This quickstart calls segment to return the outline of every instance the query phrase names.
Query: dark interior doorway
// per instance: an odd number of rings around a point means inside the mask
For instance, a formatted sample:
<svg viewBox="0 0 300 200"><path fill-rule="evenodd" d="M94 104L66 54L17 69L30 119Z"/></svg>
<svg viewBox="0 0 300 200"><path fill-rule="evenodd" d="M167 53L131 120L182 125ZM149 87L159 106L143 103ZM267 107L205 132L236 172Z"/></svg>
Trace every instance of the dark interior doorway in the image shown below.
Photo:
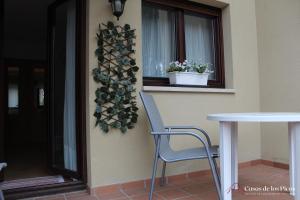
<svg viewBox="0 0 300 200"><path fill-rule="evenodd" d="M47 117L46 106L44 98L46 79L46 73L47 63L42 61L18 60L7 60L4 61L7 71L7 91L8 95L7 124L7 131L5 137L5 153L6 161L10 166L5 172L5 176L4 177L6 181L20 179L52 175L51 171L47 169Z"/></svg>
<svg viewBox="0 0 300 200"><path fill-rule="evenodd" d="M13 0L4 0L3 19L3 64L5 71L6 114L5 118L6 132L1 134L4 135L4 147L0 150L4 151L4 159L9 165L4 174L4 180L6 181L52 175L52 173L47 165L47 104L44 98L47 76L46 72L48 68L47 59L47 12L48 6L55 0L47 0L39 1L31 0L27 1Z"/></svg>
<svg viewBox="0 0 300 200"><path fill-rule="evenodd" d="M86 182L85 127L85 115L84 86L85 82L84 55L85 37L84 33L85 25L85 0L0 0L0 48L0 109L5 112L0 113L0 162L8 162L8 167L0 177L6 198L22 198L55 192L55 190L71 190L85 187Z"/></svg>

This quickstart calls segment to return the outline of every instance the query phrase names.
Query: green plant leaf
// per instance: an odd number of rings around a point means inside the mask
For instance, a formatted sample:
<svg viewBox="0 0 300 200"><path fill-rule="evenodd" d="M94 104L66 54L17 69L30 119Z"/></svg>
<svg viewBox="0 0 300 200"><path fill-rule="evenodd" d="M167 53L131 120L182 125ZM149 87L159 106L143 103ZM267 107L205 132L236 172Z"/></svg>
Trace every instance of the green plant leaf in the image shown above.
<svg viewBox="0 0 300 200"><path fill-rule="evenodd" d="M132 109L134 111L138 111L138 108L135 106L133 106Z"/></svg>
<svg viewBox="0 0 300 200"><path fill-rule="evenodd" d="M130 65L136 65L136 61L133 59L130 60Z"/></svg>
<svg viewBox="0 0 300 200"><path fill-rule="evenodd" d="M102 110L101 106L97 105L96 107L96 111L95 109L96 113L101 113L102 111Z"/></svg>
<svg viewBox="0 0 300 200"><path fill-rule="evenodd" d="M100 128L105 132L103 133L108 133L109 130L108 125L106 122L102 121L100 122L99 123Z"/></svg>
<svg viewBox="0 0 300 200"><path fill-rule="evenodd" d="M108 21L107 26L108 29L111 30L114 28L114 23L110 21Z"/></svg>
<svg viewBox="0 0 300 200"><path fill-rule="evenodd" d="M133 84L137 82L137 80L134 76L132 79L131 77L131 81Z"/></svg>
<svg viewBox="0 0 300 200"><path fill-rule="evenodd" d="M130 25L129 24L125 24L124 27L125 32L126 31L130 30Z"/></svg>
<svg viewBox="0 0 300 200"><path fill-rule="evenodd" d="M135 72L137 72L139 69L139 67L135 66L131 68L133 69L132 70Z"/></svg>
<svg viewBox="0 0 300 200"><path fill-rule="evenodd" d="M100 119L102 115L100 114L102 113L94 112L94 117L97 117L95 118Z"/></svg>
<svg viewBox="0 0 300 200"><path fill-rule="evenodd" d="M112 107L108 107L110 108L107 108L106 112L107 110L107 113L112 113L113 112L113 108Z"/></svg>
<svg viewBox="0 0 300 200"><path fill-rule="evenodd" d="M121 123L118 121L116 121L112 123L112 127L115 128L119 128L117 129L121 128Z"/></svg>
<svg viewBox="0 0 300 200"><path fill-rule="evenodd" d="M122 133L126 133L127 131L127 127L125 126L123 127L121 127L121 131Z"/></svg>

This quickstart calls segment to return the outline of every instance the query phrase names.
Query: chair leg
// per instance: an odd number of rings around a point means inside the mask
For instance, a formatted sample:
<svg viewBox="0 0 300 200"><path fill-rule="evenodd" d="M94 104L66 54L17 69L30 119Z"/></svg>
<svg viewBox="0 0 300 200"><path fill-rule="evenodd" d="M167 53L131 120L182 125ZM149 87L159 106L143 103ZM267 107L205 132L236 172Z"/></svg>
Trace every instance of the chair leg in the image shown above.
<svg viewBox="0 0 300 200"><path fill-rule="evenodd" d="M217 176L218 178L219 184L221 184L220 179L219 171L218 170L218 166L215 158L213 158L213 160L215 167L215 171L217 172Z"/></svg>
<svg viewBox="0 0 300 200"><path fill-rule="evenodd" d="M157 166L159 152L159 140L157 144L158 144L157 146L156 144L156 149L154 161L152 173L151 184L149 196L149 200L152 200L154 188L155 186L155 181Z"/></svg>
<svg viewBox="0 0 300 200"><path fill-rule="evenodd" d="M214 161L212 160L214 160L211 155L209 150L206 146L206 150L210 166L214 180L216 186L219 199L220 200L222 200L221 189L221 187L218 175L217 169Z"/></svg>
<svg viewBox="0 0 300 200"><path fill-rule="evenodd" d="M164 186L165 184L165 177L166 163L167 162L163 161L163 165L162 174L160 181L160 186Z"/></svg>

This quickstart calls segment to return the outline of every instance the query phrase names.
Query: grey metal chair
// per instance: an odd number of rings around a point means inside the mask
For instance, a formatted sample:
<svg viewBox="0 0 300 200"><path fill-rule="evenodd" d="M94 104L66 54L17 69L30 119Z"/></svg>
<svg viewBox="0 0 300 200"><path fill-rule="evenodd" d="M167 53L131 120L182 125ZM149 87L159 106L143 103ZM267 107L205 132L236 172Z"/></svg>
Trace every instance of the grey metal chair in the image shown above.
<svg viewBox="0 0 300 200"><path fill-rule="evenodd" d="M0 163L0 173L6 166L7 168L7 164L5 163ZM4 196L2 191L0 187L0 200L4 200Z"/></svg>
<svg viewBox="0 0 300 200"><path fill-rule="evenodd" d="M163 162L163 166L161 180L161 185L165 184L165 177L166 163L168 163L186 160L199 159L208 159L216 187L219 199L221 199L220 179L218 174L217 165L215 158L219 157L218 146L212 146L210 139L208 135L203 129L190 126L164 126L163 122L158 109L152 96L144 93L140 91L140 95L146 111L152 129L151 133L154 137L156 147L155 152L152 175L150 192L149 195L149 200L152 200L153 193L154 189L157 166L158 161L160 158ZM169 144L170 136L177 136L179 135L188 135L197 138L201 142L203 146L198 148L192 148L178 151L174 151ZM201 133L197 134L196 132Z"/></svg>

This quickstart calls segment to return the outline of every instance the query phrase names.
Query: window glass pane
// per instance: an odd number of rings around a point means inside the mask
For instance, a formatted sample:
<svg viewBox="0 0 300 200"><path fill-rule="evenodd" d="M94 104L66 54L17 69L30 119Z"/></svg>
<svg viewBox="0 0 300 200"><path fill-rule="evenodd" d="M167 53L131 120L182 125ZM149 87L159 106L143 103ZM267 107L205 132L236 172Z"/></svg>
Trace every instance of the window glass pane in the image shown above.
<svg viewBox="0 0 300 200"><path fill-rule="evenodd" d="M18 83L19 75L19 68L15 67L9 67L8 70L8 108L18 108L19 106L19 87Z"/></svg>
<svg viewBox="0 0 300 200"><path fill-rule="evenodd" d="M44 102L44 88L39 88L38 91L38 106L44 106L45 105Z"/></svg>
<svg viewBox="0 0 300 200"><path fill-rule="evenodd" d="M18 86L19 85L15 84L12 83L8 85L8 107L11 108L18 108L19 100L18 90Z"/></svg>
<svg viewBox="0 0 300 200"><path fill-rule="evenodd" d="M193 62L209 63L209 69L215 72L210 75L209 80L215 80L216 76L215 77L216 70L215 65L215 61L214 38L214 32L213 23L212 19L186 14L184 15L185 25L185 33L186 55L186 59Z"/></svg>
<svg viewBox="0 0 300 200"><path fill-rule="evenodd" d="M36 98L35 103L37 106L38 107L43 107L45 105L44 100L44 93L45 75L45 69L42 67L35 67L33 71L33 75L35 87L35 94Z"/></svg>
<svg viewBox="0 0 300 200"><path fill-rule="evenodd" d="M142 21L142 27L143 39L142 43L143 51L143 77L167 77L166 70L170 62L176 60L176 42L175 19L175 14L173 11L165 10L160 9L143 5L142 14L143 12Z"/></svg>

